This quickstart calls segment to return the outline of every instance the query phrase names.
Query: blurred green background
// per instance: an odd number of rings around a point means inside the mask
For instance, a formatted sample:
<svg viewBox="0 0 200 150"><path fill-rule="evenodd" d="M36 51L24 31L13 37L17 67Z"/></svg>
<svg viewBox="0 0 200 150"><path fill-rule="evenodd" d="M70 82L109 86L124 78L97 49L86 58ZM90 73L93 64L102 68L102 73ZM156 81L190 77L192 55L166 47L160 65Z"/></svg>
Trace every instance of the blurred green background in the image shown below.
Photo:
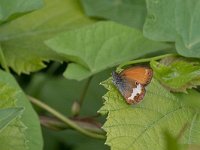
<svg viewBox="0 0 200 150"><path fill-rule="evenodd" d="M39 99L54 108L68 117L72 116L71 108L74 101L78 101L79 100L83 90L85 88L86 80L80 82L73 80L68 80L62 76L62 69L65 68L65 65L61 65L56 62L57 68L51 69L52 65L56 65L50 63L47 68L37 73L31 74L31 76L21 75L23 76L17 76L18 81L28 94ZM45 127L42 127L43 134L44 140L44 150L86 150L91 149L102 150L106 150L110 148L104 144L105 140L94 139L83 135L75 131L69 129L62 131L56 131L49 129ZM80 117L93 116L98 116L94 118L103 123L105 119L97 115L97 109L98 111L103 104L102 94L103 96L106 91L99 83L109 77L112 69L109 69L98 74L93 77L89 85L87 93L86 93L82 107L80 111ZM35 108L40 115L49 115L46 112L36 107Z"/></svg>

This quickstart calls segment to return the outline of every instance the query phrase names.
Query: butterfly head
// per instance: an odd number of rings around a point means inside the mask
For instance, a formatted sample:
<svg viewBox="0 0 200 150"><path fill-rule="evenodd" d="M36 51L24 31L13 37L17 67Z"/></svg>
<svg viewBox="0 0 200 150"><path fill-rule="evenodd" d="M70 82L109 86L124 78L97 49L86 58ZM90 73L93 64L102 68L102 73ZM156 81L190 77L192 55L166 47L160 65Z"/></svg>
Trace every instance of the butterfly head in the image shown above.
<svg viewBox="0 0 200 150"><path fill-rule="evenodd" d="M125 90L125 86L126 86L124 81L123 80L123 79L119 74L114 71L112 73L113 80L112 80L114 84L120 92L121 93L123 93Z"/></svg>

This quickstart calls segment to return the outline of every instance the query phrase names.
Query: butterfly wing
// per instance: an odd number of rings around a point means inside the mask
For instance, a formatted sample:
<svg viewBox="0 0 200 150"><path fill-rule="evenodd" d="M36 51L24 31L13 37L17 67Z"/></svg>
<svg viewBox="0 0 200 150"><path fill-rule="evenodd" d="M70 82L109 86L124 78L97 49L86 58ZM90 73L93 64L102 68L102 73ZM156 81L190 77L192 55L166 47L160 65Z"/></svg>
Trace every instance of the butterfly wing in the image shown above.
<svg viewBox="0 0 200 150"><path fill-rule="evenodd" d="M125 77L131 80L133 80L143 85L145 85L149 84L152 78L153 74L153 73L152 69L151 69L147 67L132 67L128 69L126 69L120 73L120 76Z"/></svg>
<svg viewBox="0 0 200 150"><path fill-rule="evenodd" d="M139 83L136 83L135 81L125 77L126 76L121 76L115 72L112 73L113 78L113 82L115 86L116 86L122 95L125 99L128 104L135 104L140 102L143 98L145 94L145 89L143 85Z"/></svg>

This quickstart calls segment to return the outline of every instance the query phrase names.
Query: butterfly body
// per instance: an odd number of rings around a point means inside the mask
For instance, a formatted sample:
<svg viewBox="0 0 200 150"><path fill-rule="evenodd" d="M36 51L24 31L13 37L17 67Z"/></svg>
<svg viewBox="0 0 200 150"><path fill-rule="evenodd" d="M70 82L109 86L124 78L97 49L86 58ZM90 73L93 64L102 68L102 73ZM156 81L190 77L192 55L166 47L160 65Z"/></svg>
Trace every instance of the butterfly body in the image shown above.
<svg viewBox="0 0 200 150"><path fill-rule="evenodd" d="M144 97L145 93L145 86L150 83L152 77L153 71L152 73L152 69L145 67L131 67L133 68L126 69L120 73L113 72L112 75L114 84L125 99L128 104L136 104L140 102Z"/></svg>

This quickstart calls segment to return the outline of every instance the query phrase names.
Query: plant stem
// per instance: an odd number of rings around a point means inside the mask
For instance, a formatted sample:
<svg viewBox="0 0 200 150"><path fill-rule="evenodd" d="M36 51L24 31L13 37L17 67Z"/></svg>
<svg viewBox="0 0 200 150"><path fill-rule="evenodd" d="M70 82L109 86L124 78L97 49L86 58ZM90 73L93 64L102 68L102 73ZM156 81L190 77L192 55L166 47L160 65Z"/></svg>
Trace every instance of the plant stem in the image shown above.
<svg viewBox="0 0 200 150"><path fill-rule="evenodd" d="M86 82L82 92L80 98L79 102L80 106L81 107L83 103L84 99L88 89L93 76L92 76L88 78L87 82Z"/></svg>
<svg viewBox="0 0 200 150"><path fill-rule="evenodd" d="M61 130L70 129L72 128L70 127L61 121L54 117L44 116L40 116L40 121L42 125L48 128L59 131ZM70 119L74 122L86 130L94 133L100 134L102 135L106 133L100 128L100 126L91 122L89 122L82 120Z"/></svg>
<svg viewBox="0 0 200 150"><path fill-rule="evenodd" d="M0 60L2 64L2 66L6 71L7 72L9 73L10 71L8 66L7 65L6 61L2 48L0 46Z"/></svg>
<svg viewBox="0 0 200 150"><path fill-rule="evenodd" d="M105 136L101 134L96 134L88 131L82 128L71 120L62 114L57 111L46 104L40 101L35 98L28 96L28 97L32 103L42 108L47 111L60 120L72 128L87 136L94 138L105 139Z"/></svg>
<svg viewBox="0 0 200 150"><path fill-rule="evenodd" d="M47 74L52 74L57 70L60 65L60 63L58 62L53 62L47 71L49 73Z"/></svg>
<svg viewBox="0 0 200 150"><path fill-rule="evenodd" d="M125 66L134 64L138 63L142 63L147 62L154 60L158 60L166 57L173 56L177 56L177 54L167 54L163 55L154 57L141 59L137 60L130 61L122 64L118 66L117 70L119 70L123 68Z"/></svg>

